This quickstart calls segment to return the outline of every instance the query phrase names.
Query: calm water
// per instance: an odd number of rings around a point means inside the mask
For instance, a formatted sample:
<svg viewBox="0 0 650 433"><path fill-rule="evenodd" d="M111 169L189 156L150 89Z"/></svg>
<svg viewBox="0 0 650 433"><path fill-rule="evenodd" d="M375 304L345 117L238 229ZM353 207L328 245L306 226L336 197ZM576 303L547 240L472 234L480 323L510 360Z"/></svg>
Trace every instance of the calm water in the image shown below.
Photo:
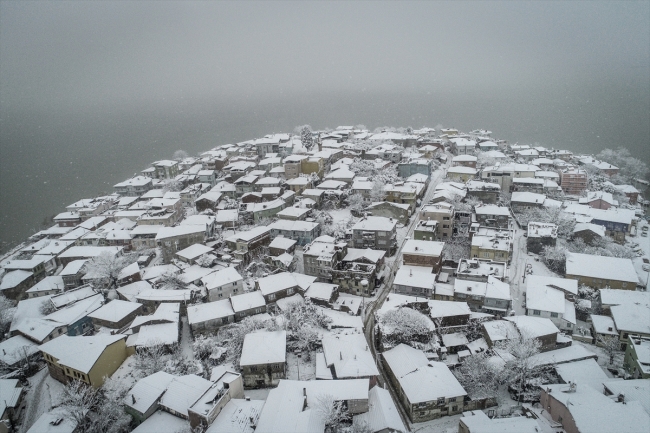
<svg viewBox="0 0 650 433"><path fill-rule="evenodd" d="M299 96L229 102L216 100L170 102L153 100L148 106L108 107L99 105L74 109L33 110L18 112L3 108L0 118L0 241L4 249L40 229L43 219L63 211L65 206L77 200L111 192L112 185L146 168L151 161L171 157L175 150L184 149L193 155L217 145L254 138L273 132L291 132L296 125L308 123L317 128L361 123L372 129L379 126L447 126L467 130L485 128L494 131L493 136L513 142L533 143L580 152L596 152L605 147L627 146L639 159L650 160L650 113L648 89L642 94L632 92L623 85L551 90L520 89L510 94L501 92L485 95L457 89L434 94L359 94Z"/></svg>

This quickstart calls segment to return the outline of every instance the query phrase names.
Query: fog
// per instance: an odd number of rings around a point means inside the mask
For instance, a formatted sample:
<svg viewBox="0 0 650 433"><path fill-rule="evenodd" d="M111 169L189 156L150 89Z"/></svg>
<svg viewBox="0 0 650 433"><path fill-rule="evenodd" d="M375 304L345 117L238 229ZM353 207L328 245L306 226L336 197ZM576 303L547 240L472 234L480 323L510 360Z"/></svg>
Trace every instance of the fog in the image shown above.
<svg viewBox="0 0 650 433"><path fill-rule="evenodd" d="M575 152L596 152L605 147L627 146L639 159L650 160L650 2L452 2L337 3L279 2L5 2L0 2L0 241L11 244L37 230L44 217L63 211L63 207L78 199L112 191L112 185L181 148L193 153L224 143L253 138L271 132L290 132L296 125L308 123L317 128L363 123L371 128L384 125L421 127L441 125L463 129L490 128L497 138L569 149Z"/></svg>

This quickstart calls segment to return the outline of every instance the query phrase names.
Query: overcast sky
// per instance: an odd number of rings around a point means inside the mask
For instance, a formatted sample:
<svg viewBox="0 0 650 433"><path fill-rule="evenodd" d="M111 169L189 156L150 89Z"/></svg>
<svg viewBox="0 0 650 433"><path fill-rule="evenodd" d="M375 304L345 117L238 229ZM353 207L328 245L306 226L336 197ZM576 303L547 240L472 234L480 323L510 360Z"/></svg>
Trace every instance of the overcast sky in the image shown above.
<svg viewBox="0 0 650 433"><path fill-rule="evenodd" d="M578 82L615 80L639 87L650 83L650 2L410 2L197 2L2 2L0 17L0 80L2 109L109 104L132 104L192 98L255 98L286 94L306 94L325 91L346 92L395 92L478 91L549 86L571 86Z"/></svg>

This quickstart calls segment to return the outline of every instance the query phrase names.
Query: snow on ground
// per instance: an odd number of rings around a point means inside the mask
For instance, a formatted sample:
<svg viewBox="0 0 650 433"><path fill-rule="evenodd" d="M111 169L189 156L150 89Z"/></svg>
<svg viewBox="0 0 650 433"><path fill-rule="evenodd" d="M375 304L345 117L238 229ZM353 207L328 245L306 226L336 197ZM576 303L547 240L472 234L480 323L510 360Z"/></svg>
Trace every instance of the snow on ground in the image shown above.
<svg viewBox="0 0 650 433"><path fill-rule="evenodd" d="M459 414L452 416L446 416L430 421L420 423L410 424L410 429L412 433L458 433L459 418L463 415Z"/></svg>
<svg viewBox="0 0 650 433"><path fill-rule="evenodd" d="M299 368L298 367L298 357L294 353L288 352L287 355L287 365L286 378L290 380L301 380L305 381L310 380L315 380L316 360L316 353L312 352L309 362L302 358L300 359Z"/></svg>
<svg viewBox="0 0 650 433"><path fill-rule="evenodd" d="M612 365L609 364L609 356L604 349L598 346L574 340L572 344L582 346L592 353L596 354L598 358L597 362L603 370L608 377L614 377L613 374L606 368L618 368L622 367L623 363L624 353L620 351L614 355L614 364Z"/></svg>
<svg viewBox="0 0 650 433"><path fill-rule="evenodd" d="M29 385L27 393L25 397L26 407L21 426L17 431L26 432L41 415L49 411L61 403L63 388L63 384L52 378L49 374L48 367L41 370L29 379Z"/></svg>
<svg viewBox="0 0 650 433"><path fill-rule="evenodd" d="M138 378L134 373L135 362L134 355L127 357L127 358L111 377L112 379L121 381L124 383L130 388L137 382Z"/></svg>
<svg viewBox="0 0 650 433"><path fill-rule="evenodd" d="M333 224L336 224L347 220L351 217L351 213L349 209L345 208L346 209L335 209L326 211L333 219Z"/></svg>
<svg viewBox="0 0 650 433"><path fill-rule="evenodd" d="M183 355L189 360L194 360L195 358L194 353L192 347L192 339L190 333L190 329L186 316L181 318L182 323L180 347Z"/></svg>
<svg viewBox="0 0 650 433"><path fill-rule="evenodd" d="M266 400L268 396L268 395L273 388L263 388L259 389L248 389L244 391L245 397L249 397L252 400Z"/></svg>

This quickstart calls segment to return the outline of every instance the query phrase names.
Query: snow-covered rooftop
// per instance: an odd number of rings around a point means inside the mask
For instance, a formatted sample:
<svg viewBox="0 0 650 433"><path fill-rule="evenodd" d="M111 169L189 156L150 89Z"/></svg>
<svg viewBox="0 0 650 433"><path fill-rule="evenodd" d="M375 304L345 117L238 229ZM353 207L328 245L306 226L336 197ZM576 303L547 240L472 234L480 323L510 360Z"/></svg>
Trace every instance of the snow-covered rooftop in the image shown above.
<svg viewBox="0 0 650 433"><path fill-rule="evenodd" d="M629 259L566 252L566 275L581 276L606 280L620 281L633 283L633 287L638 284L639 280L632 261Z"/></svg>
<svg viewBox="0 0 650 433"><path fill-rule="evenodd" d="M114 323L118 322L143 306L141 304L122 300L114 300L104 305L100 308L89 314L88 317Z"/></svg>
<svg viewBox="0 0 650 433"><path fill-rule="evenodd" d="M83 373L88 374L101 355L108 346L127 337L124 335L118 334L114 335L104 334L98 334L91 336L79 336L71 337L67 335L63 335L47 342L40 346L40 350L52 356L58 360L59 364L66 366Z"/></svg>
<svg viewBox="0 0 650 433"><path fill-rule="evenodd" d="M230 316L234 316L235 313L231 305L230 298L218 301L188 306L187 309L188 322L190 325L216 319Z"/></svg>
<svg viewBox="0 0 650 433"><path fill-rule="evenodd" d="M193 405L213 384L212 382L193 374L177 377L170 382L165 393L160 401L160 405L181 414L188 416L187 409Z"/></svg>
<svg viewBox="0 0 650 433"><path fill-rule="evenodd" d="M240 362L240 366L261 365L275 363L284 363L286 360L286 331L276 331L272 332L256 332L245 335Z"/></svg>

